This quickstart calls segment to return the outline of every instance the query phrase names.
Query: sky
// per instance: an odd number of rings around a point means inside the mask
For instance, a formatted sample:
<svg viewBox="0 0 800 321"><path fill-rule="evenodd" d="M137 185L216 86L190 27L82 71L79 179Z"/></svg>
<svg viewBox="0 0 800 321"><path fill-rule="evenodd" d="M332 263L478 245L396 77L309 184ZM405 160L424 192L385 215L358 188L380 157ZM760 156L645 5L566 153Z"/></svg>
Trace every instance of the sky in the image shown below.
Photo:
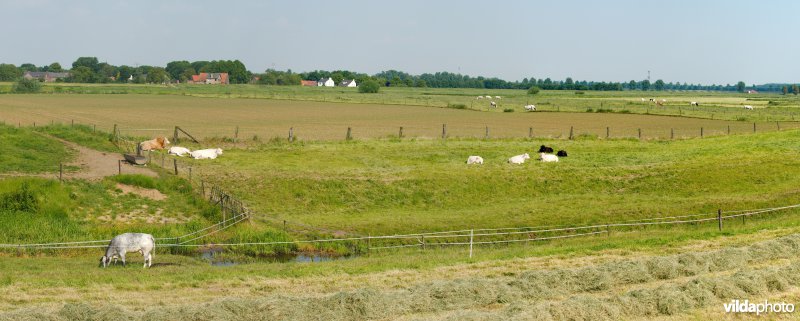
<svg viewBox="0 0 800 321"><path fill-rule="evenodd" d="M650 70L651 81L726 84L796 83L800 81L800 0L752 1L652 0L558 1L435 1L429 0L367 1L171 0L71 0L0 0L0 30L4 30L0 47L0 63L47 65L55 61L68 69L78 56L92 56L114 65L143 65L164 66L173 60L241 60L251 72L262 72L268 68L298 72L317 70L349 70L371 74L392 69L417 74L444 71L516 81L531 77L601 81L646 80Z"/></svg>

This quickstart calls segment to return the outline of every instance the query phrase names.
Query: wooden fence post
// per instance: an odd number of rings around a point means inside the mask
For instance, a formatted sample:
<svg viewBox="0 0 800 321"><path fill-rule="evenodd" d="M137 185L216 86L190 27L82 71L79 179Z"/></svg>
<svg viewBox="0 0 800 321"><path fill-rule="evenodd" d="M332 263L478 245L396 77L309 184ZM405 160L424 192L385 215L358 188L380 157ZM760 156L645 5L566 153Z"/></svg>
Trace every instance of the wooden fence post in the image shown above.
<svg viewBox="0 0 800 321"><path fill-rule="evenodd" d="M175 126L174 128L173 139L173 143L177 143L179 142L178 137L178 126Z"/></svg>
<svg viewBox="0 0 800 321"><path fill-rule="evenodd" d="M234 139L234 143L235 145L238 141L239 127L239 126L236 126L235 130Z"/></svg>
<svg viewBox="0 0 800 321"><path fill-rule="evenodd" d="M641 139L642 135L641 132L642 132L640 127L638 130L638 139L642 140Z"/></svg>
<svg viewBox="0 0 800 321"><path fill-rule="evenodd" d="M200 183L201 187L201 197L204 198L205 198L205 190L204 181L201 179Z"/></svg>
<svg viewBox="0 0 800 321"><path fill-rule="evenodd" d="M348 127L347 129L346 140L351 140L352 138L351 127Z"/></svg>
<svg viewBox="0 0 800 321"><path fill-rule="evenodd" d="M573 140L574 139L573 130L574 129L572 125L570 128L569 140Z"/></svg>
<svg viewBox="0 0 800 321"><path fill-rule="evenodd" d="M421 240L423 252L426 248L425 239L425 236L423 235L421 235Z"/></svg>
<svg viewBox="0 0 800 321"><path fill-rule="evenodd" d="M71 122L71 127L74 127L74 119L72 119Z"/></svg>
<svg viewBox="0 0 800 321"><path fill-rule="evenodd" d="M178 168L177 159L173 159L174 171L174 173L177 177L178 173Z"/></svg>
<svg viewBox="0 0 800 321"><path fill-rule="evenodd" d="M730 135L730 125L728 125L727 128L727 134Z"/></svg>
<svg viewBox="0 0 800 321"><path fill-rule="evenodd" d="M446 129L446 124L443 124L442 127L442 139L446 139L446 134L447 136Z"/></svg>
<svg viewBox="0 0 800 321"><path fill-rule="evenodd" d="M470 236L469 253L469 258L472 258L473 254L473 242L474 230L470 230Z"/></svg>
<svg viewBox="0 0 800 321"><path fill-rule="evenodd" d="M756 133L756 124L754 121L753 126L753 132Z"/></svg>
<svg viewBox="0 0 800 321"><path fill-rule="evenodd" d="M293 127L290 127L288 140L290 143L293 142L294 137L293 136Z"/></svg>
<svg viewBox="0 0 800 321"><path fill-rule="evenodd" d="M403 138L403 126L400 126L399 129L399 133L398 138Z"/></svg>
<svg viewBox="0 0 800 321"><path fill-rule="evenodd" d="M529 129L528 138L532 138L533 132L533 127L529 127Z"/></svg>
<svg viewBox="0 0 800 321"><path fill-rule="evenodd" d="M776 121L777 130L779 131L781 130L779 121Z"/></svg>
<svg viewBox="0 0 800 321"><path fill-rule="evenodd" d="M59 181L62 182L63 182L63 163L60 163L59 166Z"/></svg>
<svg viewBox="0 0 800 321"><path fill-rule="evenodd" d="M371 247L371 234L372 233L368 234L367 241L367 251L369 254Z"/></svg>
<svg viewBox="0 0 800 321"><path fill-rule="evenodd" d="M610 127L607 127L606 130L606 138L608 139L610 136Z"/></svg>
<svg viewBox="0 0 800 321"><path fill-rule="evenodd" d="M719 231L722 231L722 224L721 209L718 209L718 225Z"/></svg>
<svg viewBox="0 0 800 321"><path fill-rule="evenodd" d="M485 139L489 139L490 137L489 131L489 127L487 125L485 128Z"/></svg>
<svg viewBox="0 0 800 321"><path fill-rule="evenodd" d="M118 175L121 175L121 168L122 160L118 160Z"/></svg>
<svg viewBox="0 0 800 321"><path fill-rule="evenodd" d="M188 180L191 186L192 182L192 166L189 166L188 169Z"/></svg>
<svg viewBox="0 0 800 321"><path fill-rule="evenodd" d="M96 124L93 124L93 133L97 132L96 131Z"/></svg>
<svg viewBox="0 0 800 321"><path fill-rule="evenodd" d="M674 139L674 128L671 128L671 134L670 139Z"/></svg>
<svg viewBox="0 0 800 321"><path fill-rule="evenodd" d="M113 127L113 133L111 134L115 135L113 137L113 141L116 142L118 141L117 132L117 124L114 124Z"/></svg>
<svg viewBox="0 0 800 321"><path fill-rule="evenodd" d="M702 126L700 129L700 137L703 138L704 136L704 129Z"/></svg>

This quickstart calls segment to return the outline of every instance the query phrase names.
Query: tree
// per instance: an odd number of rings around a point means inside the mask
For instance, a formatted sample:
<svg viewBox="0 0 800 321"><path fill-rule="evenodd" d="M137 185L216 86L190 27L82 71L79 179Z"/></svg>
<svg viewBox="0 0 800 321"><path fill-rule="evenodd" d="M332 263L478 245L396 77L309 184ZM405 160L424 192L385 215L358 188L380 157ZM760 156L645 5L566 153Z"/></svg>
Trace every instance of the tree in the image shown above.
<svg viewBox="0 0 800 321"><path fill-rule="evenodd" d="M344 78L344 76L339 72L335 72L333 73L332 73L330 77L331 77L336 85L340 84ZM394 86L394 83L391 84Z"/></svg>
<svg viewBox="0 0 800 321"><path fill-rule="evenodd" d="M631 80L628 84L628 89L631 90L636 90L638 88L637 84L635 80Z"/></svg>
<svg viewBox="0 0 800 321"><path fill-rule="evenodd" d="M193 67L190 62L183 60L185 61L175 61L169 62L166 66L165 70L169 75L171 79L182 80L180 81L185 81L188 79L183 77L184 72L188 69Z"/></svg>
<svg viewBox="0 0 800 321"><path fill-rule="evenodd" d="M19 68L22 72L29 71L34 72L39 71L39 67L38 69L34 64L28 63L24 63L20 65Z"/></svg>
<svg viewBox="0 0 800 321"><path fill-rule="evenodd" d="M169 79L168 73L166 72L164 68L158 67L154 67L149 70L149 71L147 75L147 82L152 83L158 84L162 83L166 83Z"/></svg>
<svg viewBox="0 0 800 321"><path fill-rule="evenodd" d="M528 89L527 93L530 95L535 95L539 93L540 92L540 88L537 86L532 86Z"/></svg>
<svg viewBox="0 0 800 321"><path fill-rule="evenodd" d="M427 87L427 84L425 80L423 79L418 79L416 82L416 87Z"/></svg>
<svg viewBox="0 0 800 321"><path fill-rule="evenodd" d="M89 67L85 66L79 66L72 69L70 73L70 77L68 79L69 82L80 83L86 83L91 82L94 78L94 73Z"/></svg>
<svg viewBox="0 0 800 321"><path fill-rule="evenodd" d="M72 68L74 69L83 66L88 67L91 71L96 72L99 70L99 66L98 68L99 63L97 58L95 57L79 57L76 61L72 63Z"/></svg>
<svg viewBox="0 0 800 321"><path fill-rule="evenodd" d="M664 89L665 85L664 81L660 79L659 79L657 80L656 80L653 86L656 91L661 91Z"/></svg>
<svg viewBox="0 0 800 321"><path fill-rule="evenodd" d="M569 90L574 89L574 82L572 78L571 77L567 77L564 83L564 89Z"/></svg>
<svg viewBox="0 0 800 321"><path fill-rule="evenodd" d="M795 85L792 85L792 90L794 95L796 95L800 94L800 88L797 84L793 84Z"/></svg>
<svg viewBox="0 0 800 321"><path fill-rule="evenodd" d="M744 92L745 90L746 85L745 84L743 81L739 81L736 86L736 90L739 92Z"/></svg>
<svg viewBox="0 0 800 321"><path fill-rule="evenodd" d="M15 65L11 64L0 64L0 81L12 81L22 76L22 71L18 69Z"/></svg>
<svg viewBox="0 0 800 321"><path fill-rule="evenodd" d="M57 62L52 62L48 67L48 71L53 72L59 72L63 71L62 66Z"/></svg>
<svg viewBox="0 0 800 321"><path fill-rule="evenodd" d="M380 86L376 81L372 80L367 80L359 86L359 89L358 89L360 93L378 93Z"/></svg>
<svg viewBox="0 0 800 321"><path fill-rule="evenodd" d="M28 79L22 78L16 83L15 83L12 89L12 92L17 93L35 93L40 91L41 87L41 83L36 79Z"/></svg>
<svg viewBox="0 0 800 321"><path fill-rule="evenodd" d="M788 86L784 86L783 85L782 90L783 95L786 95L788 92Z"/></svg>
<svg viewBox="0 0 800 321"><path fill-rule="evenodd" d="M651 85L649 80L644 80L640 82L640 88L644 91L648 91L650 89L650 85Z"/></svg>

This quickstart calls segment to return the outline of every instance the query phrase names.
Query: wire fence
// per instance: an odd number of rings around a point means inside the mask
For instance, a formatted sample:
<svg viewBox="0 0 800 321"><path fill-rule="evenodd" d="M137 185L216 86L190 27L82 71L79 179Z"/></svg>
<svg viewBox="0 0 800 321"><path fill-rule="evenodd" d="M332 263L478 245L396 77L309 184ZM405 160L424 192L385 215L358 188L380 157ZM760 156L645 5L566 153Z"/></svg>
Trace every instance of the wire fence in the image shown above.
<svg viewBox="0 0 800 321"><path fill-rule="evenodd" d="M717 222L721 232L724 221L799 208L800 204L779 207L726 211L717 210L717 213L696 214L664 217L656 217L582 226L550 226L467 229L391 235L363 236L321 239L262 242L204 243L203 239L222 231L248 218L249 212L243 212L205 228L177 237L161 237L156 239L160 247L181 248L192 248L212 246L217 247L267 246L334 243L351 245L356 243L368 251L409 248L425 248L456 246L468 246L471 258L474 246L548 241L600 235L604 234L609 235L615 231L624 231L637 227L676 225L709 222ZM41 243L0 244L0 248L13 249L66 249L105 248L110 240L92 240L71 242Z"/></svg>

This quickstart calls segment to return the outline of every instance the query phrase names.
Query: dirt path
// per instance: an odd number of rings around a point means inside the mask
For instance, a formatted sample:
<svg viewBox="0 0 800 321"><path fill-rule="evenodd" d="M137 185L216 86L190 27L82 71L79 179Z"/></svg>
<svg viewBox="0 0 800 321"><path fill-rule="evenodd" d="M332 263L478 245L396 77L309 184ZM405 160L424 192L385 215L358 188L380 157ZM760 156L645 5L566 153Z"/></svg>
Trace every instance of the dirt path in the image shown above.
<svg viewBox="0 0 800 321"><path fill-rule="evenodd" d="M75 160L64 165L78 166L82 169L77 172L70 172L64 173L64 178L72 178L92 180L98 180L104 177L119 174L119 161L124 159L122 155L118 153L103 152L92 149L64 140L56 138L70 148L78 151L78 156ZM134 166L126 162L122 162L122 174L140 174L153 177L158 175L147 167Z"/></svg>

